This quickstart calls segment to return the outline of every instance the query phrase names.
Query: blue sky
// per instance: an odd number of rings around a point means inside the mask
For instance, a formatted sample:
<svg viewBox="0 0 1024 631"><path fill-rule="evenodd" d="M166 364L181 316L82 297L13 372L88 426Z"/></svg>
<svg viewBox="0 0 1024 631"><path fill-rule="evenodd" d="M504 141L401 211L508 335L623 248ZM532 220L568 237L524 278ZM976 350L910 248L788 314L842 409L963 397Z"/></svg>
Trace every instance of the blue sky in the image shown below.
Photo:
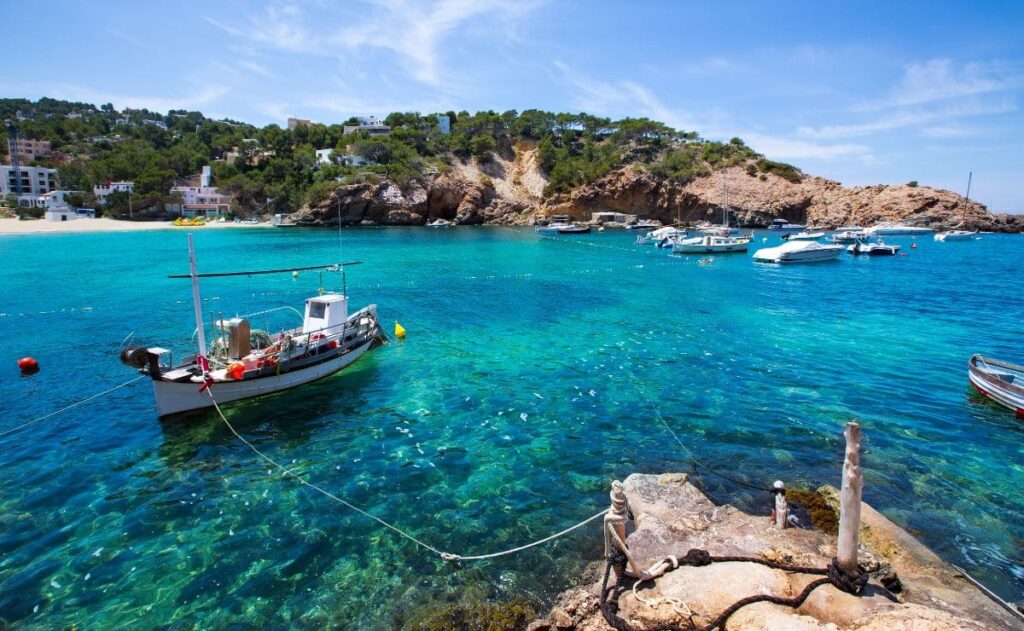
<svg viewBox="0 0 1024 631"><path fill-rule="evenodd" d="M1024 79L1024 2L723 2L569 2L558 0L323 1L299 2L58 2L45 5L46 21L32 3L8 3L5 10L7 61L0 72L0 95L14 97L52 97L157 109L186 108L260 124L283 123L290 115L337 123L351 116L406 111L541 109L586 112L614 117L646 116L717 139L739 136L768 156L850 185L911 181L963 191L969 170L975 173L972 195L996 211L1024 212L1024 120L1020 108Z"/></svg>

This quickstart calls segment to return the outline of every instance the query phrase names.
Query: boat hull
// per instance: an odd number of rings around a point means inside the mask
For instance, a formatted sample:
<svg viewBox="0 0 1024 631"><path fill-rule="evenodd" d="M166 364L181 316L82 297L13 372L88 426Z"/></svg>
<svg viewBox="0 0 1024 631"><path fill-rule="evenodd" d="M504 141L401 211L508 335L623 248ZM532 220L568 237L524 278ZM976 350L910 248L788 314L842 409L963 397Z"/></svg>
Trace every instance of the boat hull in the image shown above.
<svg viewBox="0 0 1024 631"><path fill-rule="evenodd" d="M370 339L363 344L344 354L317 364L275 375L239 381L217 382L210 386L211 393L218 404L222 404L257 397L287 390L333 374L349 366L360 358L373 346L374 340ZM162 418L190 411L213 407L213 401L207 392L198 392L201 384L192 381L174 382L153 380L154 394L160 418Z"/></svg>
<svg viewBox="0 0 1024 631"><path fill-rule="evenodd" d="M748 243L736 244L706 245L694 245L678 243L672 246L672 253L691 254L720 253L745 252L748 250Z"/></svg>
<svg viewBox="0 0 1024 631"><path fill-rule="evenodd" d="M820 247L786 250L781 247L758 250L754 255L754 261L783 264L812 263L835 260L843 251L842 246L828 245L824 245ZM799 242L812 246L813 242Z"/></svg>
<svg viewBox="0 0 1024 631"><path fill-rule="evenodd" d="M944 242L949 241L970 241L975 237L975 233L971 232L949 232L945 233L940 233L935 235L935 240Z"/></svg>
<svg viewBox="0 0 1024 631"><path fill-rule="evenodd" d="M1000 371L1015 378L1019 377L1024 384L1024 367L1018 366L997 360L985 358L979 355L974 355L969 359L968 374L971 385L982 395L1013 411L1018 419L1024 419L1024 386L1012 383L994 373Z"/></svg>

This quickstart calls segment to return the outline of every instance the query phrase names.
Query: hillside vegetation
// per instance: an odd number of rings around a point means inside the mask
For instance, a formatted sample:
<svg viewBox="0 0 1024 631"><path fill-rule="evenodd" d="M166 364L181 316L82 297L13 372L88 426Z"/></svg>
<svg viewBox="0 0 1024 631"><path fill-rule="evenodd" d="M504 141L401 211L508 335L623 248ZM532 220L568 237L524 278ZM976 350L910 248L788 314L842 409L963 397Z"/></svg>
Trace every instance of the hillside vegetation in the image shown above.
<svg viewBox="0 0 1024 631"><path fill-rule="evenodd" d="M680 185L720 167L742 166L752 175L775 174L797 183L803 176L794 166L766 160L737 137L726 143L701 139L696 132L676 130L664 124L644 118L607 119L584 114L554 113L535 110L498 112L446 112L452 122L451 134L442 134L436 116L416 113L392 113L383 121L393 129L388 136L371 136L364 131L344 135L342 124L315 124L290 130L274 125L259 127L231 120L213 120L196 111L173 110L165 114L138 109L118 111L110 104L100 106L44 98L34 102L23 99L0 99L0 119L16 121L23 138L52 141L55 155L33 164L58 168L62 188L90 192L94 183L112 180L135 181L134 207L162 209L162 204L175 201L167 193L175 181L198 173L202 165L213 164L215 184L233 198L235 213L272 212L289 213L302 206L322 202L341 184L390 180L401 186L421 184L462 164L473 162L484 165L499 158L512 159L515 147L527 143L537 147L537 162L547 181L542 197L548 198L592 182L630 163ZM366 167L316 164L315 149L332 148L339 154L357 154L376 164ZM118 217L128 213L128 200L115 193L107 213ZM239 155L233 163L223 160L231 151ZM6 129L0 152L7 153Z"/></svg>

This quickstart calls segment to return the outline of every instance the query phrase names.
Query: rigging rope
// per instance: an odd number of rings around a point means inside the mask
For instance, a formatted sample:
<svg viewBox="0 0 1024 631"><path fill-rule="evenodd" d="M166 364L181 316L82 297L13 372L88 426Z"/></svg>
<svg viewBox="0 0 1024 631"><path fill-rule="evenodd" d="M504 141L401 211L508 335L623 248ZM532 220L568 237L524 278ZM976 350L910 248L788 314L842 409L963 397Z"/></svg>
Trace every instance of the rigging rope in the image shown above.
<svg viewBox="0 0 1024 631"><path fill-rule="evenodd" d="M231 432L236 437L256 454L275 467L282 471L282 475L290 476L302 484L393 531L402 537L431 552L446 561L465 561L489 559L516 553L548 542L571 532L605 515L611 509L606 509L566 529L540 540L511 549L493 553L478 555L461 555L443 551L425 542L378 517L315 484L304 479L262 452L235 429L223 413L212 393L207 389L216 412Z"/></svg>
<svg viewBox="0 0 1024 631"><path fill-rule="evenodd" d="M141 375L133 379L91 396L69 405L63 408L7 430L0 432L0 438L7 436L27 427L67 411L95 399L132 384L146 377L146 375Z"/></svg>

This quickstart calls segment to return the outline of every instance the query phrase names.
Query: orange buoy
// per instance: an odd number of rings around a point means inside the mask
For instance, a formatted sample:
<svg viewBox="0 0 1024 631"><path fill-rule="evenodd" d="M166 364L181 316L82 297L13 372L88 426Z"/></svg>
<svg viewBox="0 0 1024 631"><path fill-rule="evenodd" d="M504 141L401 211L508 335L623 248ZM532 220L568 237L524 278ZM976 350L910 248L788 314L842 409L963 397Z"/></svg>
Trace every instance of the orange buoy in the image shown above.
<svg viewBox="0 0 1024 631"><path fill-rule="evenodd" d="M235 362L228 365L226 369L226 373L234 380L242 380L245 370L244 364Z"/></svg>
<svg viewBox="0 0 1024 631"><path fill-rule="evenodd" d="M18 366L23 375L30 375L39 371L38 361L30 357L24 357L18 361Z"/></svg>

